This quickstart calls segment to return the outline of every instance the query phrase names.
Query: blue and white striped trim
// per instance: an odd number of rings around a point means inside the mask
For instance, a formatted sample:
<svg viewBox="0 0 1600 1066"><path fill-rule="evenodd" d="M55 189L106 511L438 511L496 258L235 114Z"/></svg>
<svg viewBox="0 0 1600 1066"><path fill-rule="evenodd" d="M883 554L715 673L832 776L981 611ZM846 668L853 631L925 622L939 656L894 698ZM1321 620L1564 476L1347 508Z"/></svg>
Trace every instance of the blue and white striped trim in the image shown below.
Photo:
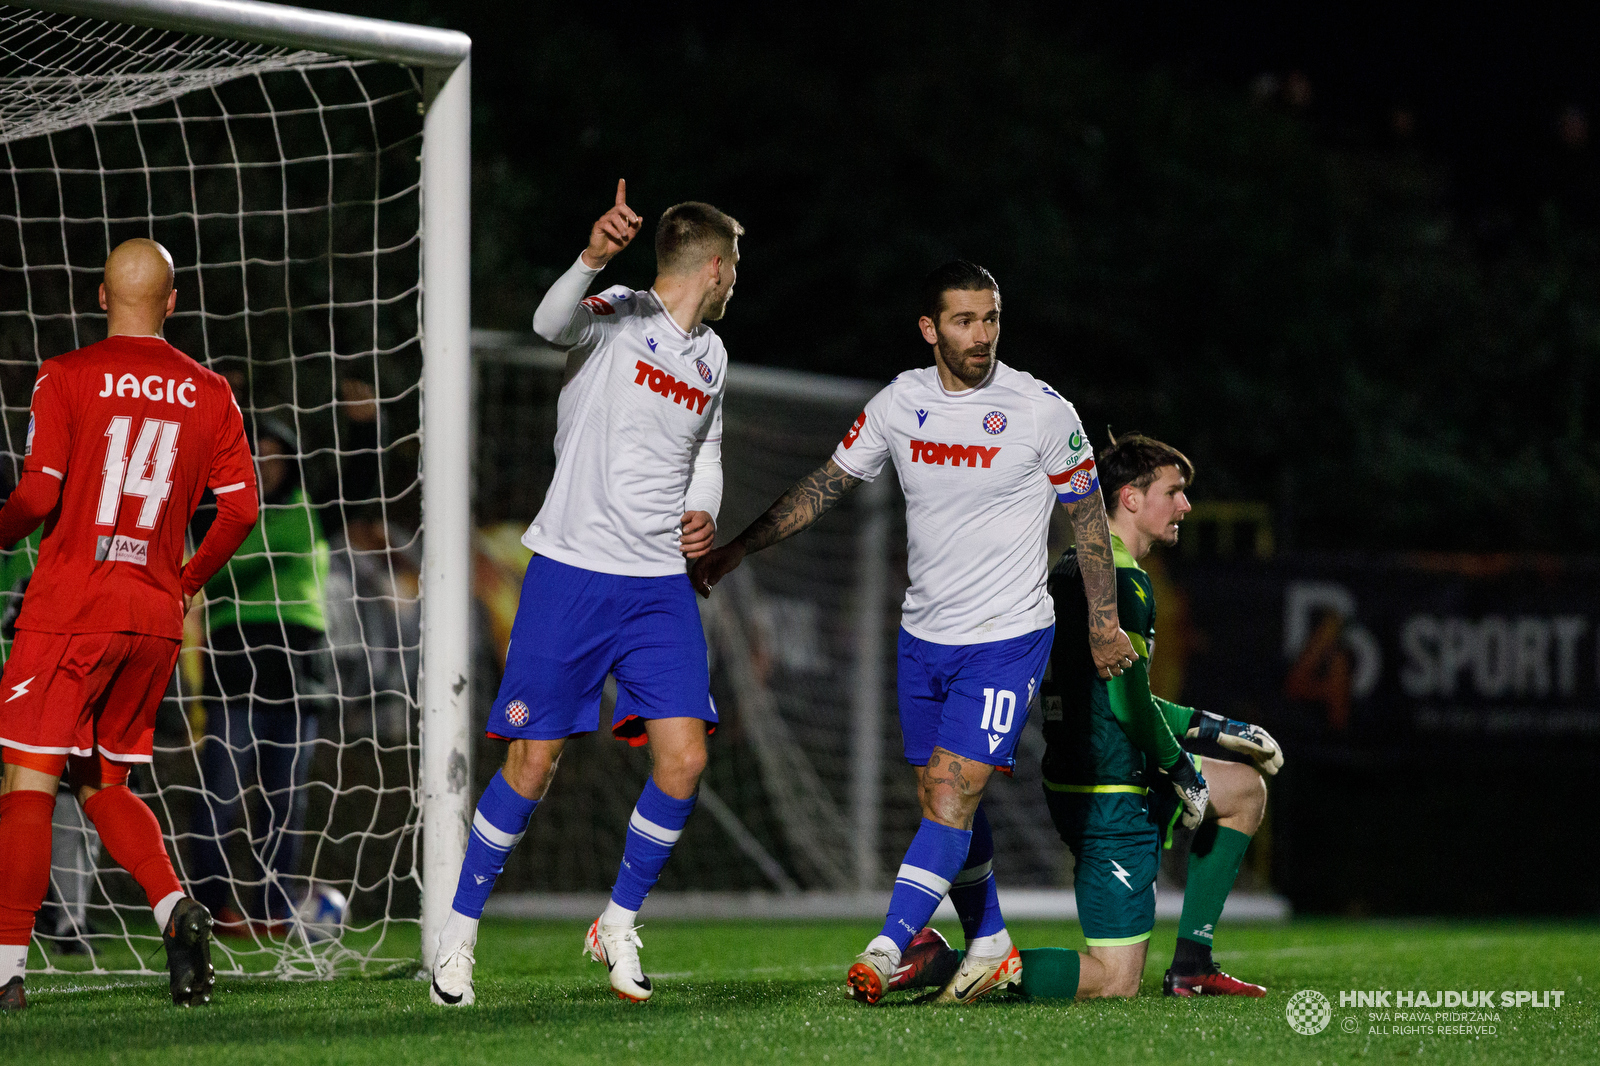
<svg viewBox="0 0 1600 1066"><path fill-rule="evenodd" d="M666 828L646 818L635 808L630 818L629 826L631 830L656 843L670 847L676 843L683 833L682 828L675 830Z"/></svg>
<svg viewBox="0 0 1600 1066"><path fill-rule="evenodd" d="M963 869L952 883L953 887L959 887L985 882L992 874L992 859L975 866Z"/></svg>
<svg viewBox="0 0 1600 1066"><path fill-rule="evenodd" d="M899 869L896 880L897 885L903 883L925 892L937 900L942 900L950 888L950 882L934 873L908 864L903 864Z"/></svg>
<svg viewBox="0 0 1600 1066"><path fill-rule="evenodd" d="M493 825L480 810L475 812L473 823L473 831L487 844L495 849L509 851L523 838L523 832L513 833L506 832Z"/></svg>

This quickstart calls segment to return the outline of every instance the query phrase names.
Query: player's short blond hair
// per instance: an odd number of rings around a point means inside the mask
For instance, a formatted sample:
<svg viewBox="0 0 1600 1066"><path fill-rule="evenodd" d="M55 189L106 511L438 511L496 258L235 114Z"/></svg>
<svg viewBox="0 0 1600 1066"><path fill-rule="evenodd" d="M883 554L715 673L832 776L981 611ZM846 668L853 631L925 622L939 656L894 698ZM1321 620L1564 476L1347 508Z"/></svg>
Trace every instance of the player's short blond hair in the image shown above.
<svg viewBox="0 0 1600 1066"><path fill-rule="evenodd" d="M742 225L731 216L707 203L691 201L674 205L663 214L658 224L655 240L658 273L667 275L685 273L699 267L715 255L731 255L734 243L745 231Z"/></svg>

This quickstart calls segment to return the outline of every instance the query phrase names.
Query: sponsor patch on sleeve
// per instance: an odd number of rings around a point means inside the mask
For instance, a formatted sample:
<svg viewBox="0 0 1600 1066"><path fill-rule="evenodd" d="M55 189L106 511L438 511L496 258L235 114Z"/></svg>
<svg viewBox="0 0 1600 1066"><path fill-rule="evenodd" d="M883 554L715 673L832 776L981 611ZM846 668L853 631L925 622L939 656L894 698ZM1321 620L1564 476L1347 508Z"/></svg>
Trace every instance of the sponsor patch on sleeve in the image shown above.
<svg viewBox="0 0 1600 1066"><path fill-rule="evenodd" d="M1094 460L1090 458L1062 473L1050 476L1049 480L1055 488L1059 500L1064 503L1070 503L1082 499L1098 490L1098 481Z"/></svg>
<svg viewBox="0 0 1600 1066"><path fill-rule="evenodd" d="M615 314L615 309L608 301L599 296L592 296L583 300L582 304L590 309L595 315L607 316Z"/></svg>

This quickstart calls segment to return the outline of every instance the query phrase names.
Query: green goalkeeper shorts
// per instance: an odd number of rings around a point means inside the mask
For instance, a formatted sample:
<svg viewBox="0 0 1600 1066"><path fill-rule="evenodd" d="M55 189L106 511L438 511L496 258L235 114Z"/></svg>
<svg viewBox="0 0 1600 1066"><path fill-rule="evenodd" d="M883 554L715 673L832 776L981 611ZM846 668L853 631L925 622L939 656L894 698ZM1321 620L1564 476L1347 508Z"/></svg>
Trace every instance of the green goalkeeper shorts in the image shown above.
<svg viewBox="0 0 1600 1066"><path fill-rule="evenodd" d="M1055 827L1075 856L1075 893L1080 923L1089 946L1115 946L1147 941L1153 929L1155 913L1155 882L1160 863L1160 834L1152 821L1144 789L1133 786L1063 786L1046 782L1046 799Z"/></svg>

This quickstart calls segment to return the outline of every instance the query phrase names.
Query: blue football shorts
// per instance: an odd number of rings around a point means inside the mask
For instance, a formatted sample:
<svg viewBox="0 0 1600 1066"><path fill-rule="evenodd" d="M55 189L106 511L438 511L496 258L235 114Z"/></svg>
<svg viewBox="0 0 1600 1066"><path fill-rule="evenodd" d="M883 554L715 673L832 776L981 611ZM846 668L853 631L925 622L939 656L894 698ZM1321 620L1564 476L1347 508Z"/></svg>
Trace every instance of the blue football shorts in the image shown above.
<svg viewBox="0 0 1600 1066"><path fill-rule="evenodd" d="M906 760L914 765L926 765L935 747L1009 772L1015 764L1015 750L1048 660L1054 632L1054 626L1018 637L982 644L948 645L922 640L901 629L898 650L898 700Z"/></svg>
<svg viewBox="0 0 1600 1066"><path fill-rule="evenodd" d="M709 691L708 650L694 593L686 573L659 577L633 577L588 571L536 555L528 566L512 631L504 676L488 720L487 734L502 739L560 739L598 729L602 690L608 672L617 679L617 701L612 724L613 734L642 745L645 720L686 717L717 723L718 716Z"/></svg>

